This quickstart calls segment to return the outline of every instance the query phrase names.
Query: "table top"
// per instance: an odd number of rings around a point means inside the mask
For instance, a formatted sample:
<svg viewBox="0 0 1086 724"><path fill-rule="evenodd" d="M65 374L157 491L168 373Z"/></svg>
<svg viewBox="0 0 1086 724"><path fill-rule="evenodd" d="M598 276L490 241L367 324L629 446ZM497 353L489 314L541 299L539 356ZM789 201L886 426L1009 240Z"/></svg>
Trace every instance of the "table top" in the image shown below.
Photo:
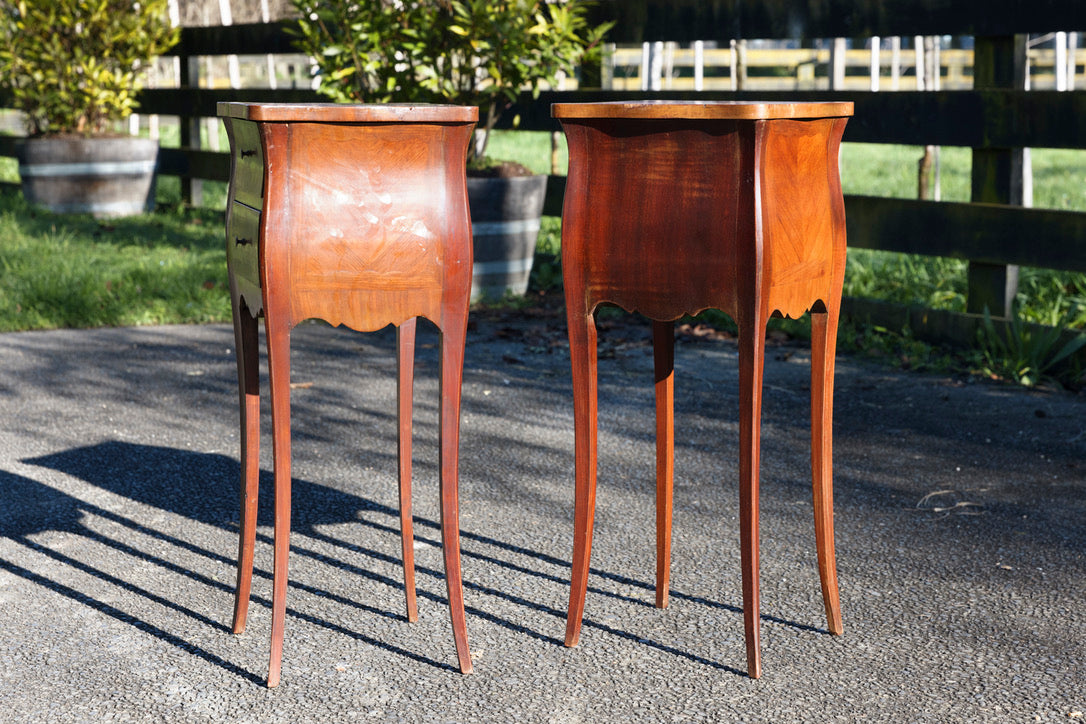
<svg viewBox="0 0 1086 724"><path fill-rule="evenodd" d="M552 106L552 117L559 119L647 119L674 120L749 120L805 119L853 116L853 102L773 102L743 101L681 101L647 100L586 103L557 103Z"/></svg>
<svg viewBox="0 0 1086 724"><path fill-rule="evenodd" d="M378 123L412 122L417 123L472 123L478 120L478 107L435 104L404 104L266 103L221 102L217 106L217 116L260 122Z"/></svg>

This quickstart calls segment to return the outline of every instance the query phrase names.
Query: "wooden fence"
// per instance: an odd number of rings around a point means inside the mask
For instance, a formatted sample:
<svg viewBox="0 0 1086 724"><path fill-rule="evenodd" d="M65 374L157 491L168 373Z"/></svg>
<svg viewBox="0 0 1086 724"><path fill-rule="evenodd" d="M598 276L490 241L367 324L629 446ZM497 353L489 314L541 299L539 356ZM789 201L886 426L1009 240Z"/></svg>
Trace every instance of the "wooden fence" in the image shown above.
<svg viewBox="0 0 1086 724"><path fill-rule="evenodd" d="M902 47L901 37L865 39L866 47L851 48L836 56L832 48L756 47L741 39L723 47L698 41L687 45L661 41L626 46L608 45L603 64L602 87L609 90L786 91L835 90L862 91L890 90L895 91L924 90L924 53L917 50L920 38L906 39L913 47ZM1070 80L1086 72L1086 49L1067 44L1065 36L1057 40L1058 48L1036 47L1028 49L1029 87L1034 90L1065 90ZM937 90L973 90L973 49L947 48L935 52L939 78Z"/></svg>
<svg viewBox="0 0 1086 724"><path fill-rule="evenodd" d="M611 47L604 62L603 88L613 90L785 91L829 90L833 80L833 51L829 48L756 48L742 41L723 47L705 47L699 43L683 48L677 43L663 41L641 46ZM895 51L888 48L873 55L871 49L848 49L840 59L844 90L872 91L872 78L876 73L884 88L895 90L917 90L917 52L912 48ZM940 52L942 88L948 90L972 89L972 50L953 49Z"/></svg>
<svg viewBox="0 0 1086 724"><path fill-rule="evenodd" d="M1023 47L1012 34L975 37L974 89L932 92L811 91L660 91L580 90L543 93L536 101L526 94L505 120L518 116L522 130L558 130L549 113L550 103L631 99L854 100L855 116L846 127L845 142L962 146L973 149L972 203L944 203L852 195L845 197L849 241L851 247L969 259L969 314L913 309L866 300L848 300L846 312L886 326L909 326L917 336L968 343L974 339L978 312L986 307L996 312L1005 311L1012 295L1015 264L1086 272L1086 213L1020 208L1015 203L1015 162L1024 147L1086 149L1086 92L1017 91L1013 60ZM319 97L309 88L251 89L198 88L193 81L199 55L293 53L289 38L278 24L184 29L176 54L181 60L183 89L146 89L141 96L142 112L181 117L182 148L161 150L159 172L183 177L197 195L200 179L226 181L229 167L227 153L197 148L201 120L215 115L216 102L236 100L259 102L311 102ZM559 213L564 178L551 177L548 212ZM0 155L14 155L16 140L0 137Z"/></svg>

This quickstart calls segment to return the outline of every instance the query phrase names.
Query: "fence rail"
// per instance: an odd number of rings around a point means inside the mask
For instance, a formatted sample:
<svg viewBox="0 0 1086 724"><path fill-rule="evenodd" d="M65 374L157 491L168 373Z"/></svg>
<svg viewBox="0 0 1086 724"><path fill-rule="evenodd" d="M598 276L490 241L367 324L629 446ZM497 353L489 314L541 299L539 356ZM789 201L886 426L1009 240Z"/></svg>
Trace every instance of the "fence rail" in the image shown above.
<svg viewBox="0 0 1086 724"><path fill-rule="evenodd" d="M616 47L607 55L604 87L613 90L738 90L797 91L829 89L832 77L831 49L746 48L742 46L721 48L680 47L675 43L658 43L647 49L642 47ZM878 52L875 67L886 88L894 90L917 90L916 51L908 48L897 53L888 49ZM959 50L943 50L940 54L941 85L946 90L966 90L972 88L972 51ZM851 49L844 54L844 90L872 90L872 50Z"/></svg>
<svg viewBox="0 0 1086 724"><path fill-rule="evenodd" d="M604 62L603 87L608 90L803 91L830 89L833 77L833 51L829 48L747 47L743 40L731 47L711 47L699 42L684 48L674 42L647 43L640 46L609 46ZM853 91L882 90L900 91L923 90L923 53L914 48L891 47L891 39L876 39L881 48L874 51L870 48L847 49L841 59L843 84L836 89ZM1061 52L1051 48L1032 48L1029 52L1030 87L1035 90L1057 90L1061 77L1083 75L1086 70L1086 49L1072 47ZM943 90L972 90L973 49L943 49L938 52L939 88Z"/></svg>
<svg viewBox="0 0 1086 724"><path fill-rule="evenodd" d="M980 90L908 91L892 92L765 89L739 92L677 90L664 91L586 90L545 92L535 101L526 93L504 118L507 125L517 115L521 129L556 131L549 109L552 102L583 102L640 98L703 100L852 100L857 108L845 131L845 142L962 146L974 149L974 200L1005 203L950 203L855 196L845 197L850 247L969 259L980 268L1019 264L1063 270L1086 271L1086 214L1021 208L1007 204L1003 191L988 193L984 184L1006 186L1006 154L1023 147L1086 149L1086 91L1061 92L1012 90L993 68L1007 66L1005 55L1013 37L978 38ZM219 101L310 102L321 100L312 89L237 89L186 87L147 89L140 94L141 113L181 117L183 148L161 150L159 172L193 181L228 179L228 153L198 148L198 122L214 116ZM294 52L281 23L209 28L185 28L175 53L191 86L197 56ZM883 304L855 301L847 308L880 322L908 320L917 335L971 341L976 315L911 313ZM558 214L564 178L552 176L548 204L549 212ZM18 139L0 136L0 155L14 155ZM819 62L823 56L792 54L788 63ZM943 63L958 63L957 56L944 54Z"/></svg>

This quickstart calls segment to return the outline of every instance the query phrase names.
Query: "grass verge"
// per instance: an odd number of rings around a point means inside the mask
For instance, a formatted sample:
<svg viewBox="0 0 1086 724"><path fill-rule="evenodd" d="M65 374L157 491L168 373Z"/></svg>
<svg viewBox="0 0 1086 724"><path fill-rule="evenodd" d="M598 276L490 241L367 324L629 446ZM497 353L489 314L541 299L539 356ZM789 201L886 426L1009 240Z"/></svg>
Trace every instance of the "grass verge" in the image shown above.
<svg viewBox="0 0 1086 724"><path fill-rule="evenodd" d="M109 221L97 221L88 216L57 216L28 207L18 189L0 189L0 274L4 280L0 292L0 331L226 321L230 318L223 235L223 212L211 209L164 208L157 213Z"/></svg>

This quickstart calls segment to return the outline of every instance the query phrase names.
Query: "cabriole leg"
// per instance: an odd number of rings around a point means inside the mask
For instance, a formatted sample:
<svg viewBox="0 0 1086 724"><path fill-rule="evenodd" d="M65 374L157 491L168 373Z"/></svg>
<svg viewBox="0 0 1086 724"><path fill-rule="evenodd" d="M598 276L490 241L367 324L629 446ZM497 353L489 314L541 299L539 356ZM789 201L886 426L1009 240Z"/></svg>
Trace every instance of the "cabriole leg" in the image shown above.
<svg viewBox="0 0 1086 724"><path fill-rule="evenodd" d="M442 536L448 598L454 638L460 671L466 675L473 671L468 643L463 596L459 541L458 504L458 471L459 427L462 375L466 335L466 319L457 319L441 332L440 409L440 475Z"/></svg>
<svg viewBox="0 0 1086 724"><path fill-rule="evenodd" d="M751 678L759 678L761 674L760 655L759 534L759 483L761 406L765 343L765 325L756 316L754 323L740 324L739 337L740 453L740 536L744 618L748 673Z"/></svg>
<svg viewBox="0 0 1086 724"><path fill-rule="evenodd" d="M418 620L413 549L413 528L411 499L412 477L412 447L413 369L417 317L402 323L397 329L397 361L398 381L397 385L399 497L403 569L407 619L412 622Z"/></svg>
<svg viewBox="0 0 1086 724"><path fill-rule="evenodd" d="M811 388L811 435L813 496L816 543L819 572L828 629L837 636L843 632L835 557L833 517L832 440L833 396L836 339L838 316L835 311L830 313L813 313L811 328L812 349Z"/></svg>
<svg viewBox="0 0 1086 724"><path fill-rule="evenodd" d="M233 316L239 387L241 467L239 541L234 610L232 628L233 633L240 634L245 630L253 570L259 482L259 465L260 409L258 333L257 321L235 295Z"/></svg>
<svg viewBox="0 0 1086 724"><path fill-rule="evenodd" d="M290 379L290 326L278 323L266 316L265 320L272 413L274 484L274 539L271 650L267 685L270 689L278 685L280 679L285 619L290 529L291 492Z"/></svg>
<svg viewBox="0 0 1086 724"><path fill-rule="evenodd" d="M591 549L597 470L597 333L594 316L590 313L581 315L570 312L568 321L574 404L575 467L575 509L571 585L565 641L567 647L577 646L585 604Z"/></svg>
<svg viewBox="0 0 1086 724"><path fill-rule="evenodd" d="M672 322L653 321L656 424L656 527L657 541L656 602L657 608L665 608L668 602L671 542L674 456L674 330Z"/></svg>

